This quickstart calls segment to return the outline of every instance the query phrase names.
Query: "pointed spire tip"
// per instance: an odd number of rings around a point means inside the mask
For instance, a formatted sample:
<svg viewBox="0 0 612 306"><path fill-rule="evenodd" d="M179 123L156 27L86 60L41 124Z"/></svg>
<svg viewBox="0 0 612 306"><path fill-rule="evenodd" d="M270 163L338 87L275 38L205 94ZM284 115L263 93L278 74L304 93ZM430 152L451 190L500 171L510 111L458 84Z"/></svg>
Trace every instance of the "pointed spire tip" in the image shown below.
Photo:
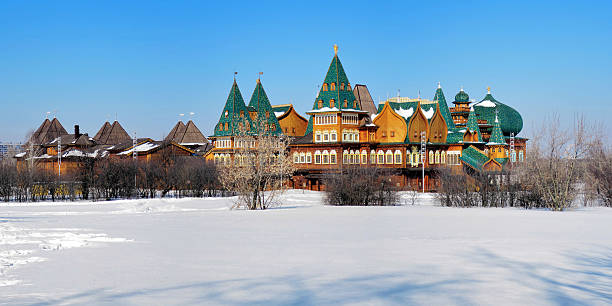
<svg viewBox="0 0 612 306"><path fill-rule="evenodd" d="M333 44L335 45L333 46L335 55L339 54L338 53L338 45L337 44Z"/></svg>

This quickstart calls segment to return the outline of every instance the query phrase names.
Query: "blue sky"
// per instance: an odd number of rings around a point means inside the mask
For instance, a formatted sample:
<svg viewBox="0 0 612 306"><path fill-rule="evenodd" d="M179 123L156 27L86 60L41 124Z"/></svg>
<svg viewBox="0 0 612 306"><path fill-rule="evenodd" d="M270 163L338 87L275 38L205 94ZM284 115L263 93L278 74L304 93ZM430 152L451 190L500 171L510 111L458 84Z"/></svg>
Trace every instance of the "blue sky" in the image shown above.
<svg viewBox="0 0 612 306"><path fill-rule="evenodd" d="M522 136L529 136L540 119L556 111L565 121L580 113L611 128L606 121L612 112L612 4L607 1L506 1L499 3L472 1L401 1L378 4L356 1L311 1L305 2L227 1L1 1L0 6L0 141L22 141L28 131L37 128L48 111L54 112L69 132L74 124L81 124L81 130L93 135L106 120L118 119L130 134L158 139L165 136L183 113L195 112L193 119L206 135L210 135L223 107L232 83L233 72L238 71L238 84L247 103L255 86L257 72L264 71L262 81L272 104L293 103L301 114L310 109L333 55L333 43L339 44L339 55L352 84L367 84L375 101L396 95L398 88L403 96L433 97L437 82L441 83L449 103L462 85L473 99L481 100L490 85L496 98L520 111L526 124Z"/></svg>

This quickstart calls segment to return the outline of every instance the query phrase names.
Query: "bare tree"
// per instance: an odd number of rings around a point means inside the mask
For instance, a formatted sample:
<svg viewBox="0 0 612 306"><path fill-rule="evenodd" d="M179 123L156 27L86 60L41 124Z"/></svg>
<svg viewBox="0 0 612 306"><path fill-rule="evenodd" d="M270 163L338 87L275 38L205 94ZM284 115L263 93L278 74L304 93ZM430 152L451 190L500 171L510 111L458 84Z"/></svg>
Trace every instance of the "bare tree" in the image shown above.
<svg viewBox="0 0 612 306"><path fill-rule="evenodd" d="M585 167L585 184L587 190L593 198L600 200L604 206L612 207L612 150L600 140L593 143L588 154Z"/></svg>
<svg viewBox="0 0 612 306"><path fill-rule="evenodd" d="M283 135L276 135L268 132L268 126L262 122L255 131L262 131L258 134L249 131L250 127L244 125L240 126L239 136L234 137L234 148L233 160L219 166L220 180L224 188L237 194L239 198L233 208L260 209L265 209L274 204L276 199L283 191L284 184L294 172L292 161L288 156L289 138Z"/></svg>
<svg viewBox="0 0 612 306"><path fill-rule="evenodd" d="M396 188L392 182L390 170L376 167L367 167L353 166L344 168L336 172L328 173L325 182L325 200L328 205L351 206L384 206L397 205L399 202L399 196Z"/></svg>

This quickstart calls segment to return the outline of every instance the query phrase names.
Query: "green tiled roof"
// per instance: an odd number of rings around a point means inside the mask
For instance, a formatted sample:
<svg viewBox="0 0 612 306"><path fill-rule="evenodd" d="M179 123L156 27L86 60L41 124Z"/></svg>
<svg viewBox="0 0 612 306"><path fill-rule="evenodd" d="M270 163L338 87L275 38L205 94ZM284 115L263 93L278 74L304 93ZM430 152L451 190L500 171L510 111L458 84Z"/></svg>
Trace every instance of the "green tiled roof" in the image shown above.
<svg viewBox="0 0 612 306"><path fill-rule="evenodd" d="M272 108L269 100L261 82L258 80L248 106L249 108L257 112L257 118L265 121L260 123L258 121L255 125L255 130L259 127L261 123L266 124L272 127L268 132L270 134L282 134L282 130ZM258 133L261 131L257 131Z"/></svg>
<svg viewBox="0 0 612 306"><path fill-rule="evenodd" d="M466 125L466 129L470 131L471 132L477 131L478 137L478 141L482 143L482 137L478 124L476 117L476 114L474 108L472 107L468 116L468 119Z"/></svg>
<svg viewBox="0 0 612 306"><path fill-rule="evenodd" d="M469 95L462 89L461 88L460 92L455 95L455 99L454 103L464 103L469 102Z"/></svg>
<svg viewBox="0 0 612 306"><path fill-rule="evenodd" d="M500 127L500 123L497 117L496 117L494 121L494 124L491 136L487 145L500 145L498 144L506 145L506 143L503 136L502 131Z"/></svg>
<svg viewBox="0 0 612 306"><path fill-rule="evenodd" d="M477 115L481 119L487 120L488 123L492 125L495 119L496 111L499 119L501 122L501 129L504 135L509 135L513 132L516 136L522 130L523 122L521 115L514 109L496 100L489 92L480 102L473 105Z"/></svg>
<svg viewBox="0 0 612 306"><path fill-rule="evenodd" d="M502 166L503 168L506 165L509 160L509 158L495 158L494 160L500 163Z"/></svg>
<svg viewBox="0 0 612 306"><path fill-rule="evenodd" d="M489 157L485 154L474 147L470 146L467 148L463 149L461 155L460 159L466 164L477 170L482 170L482 166L488 161L489 161Z"/></svg>
<svg viewBox="0 0 612 306"><path fill-rule="evenodd" d="M239 123L248 124L250 130L253 130L253 125L249 116L247 107L245 104L237 84L235 80L234 81L222 112L218 123L215 127L214 136L233 136L239 134ZM225 123L228 123L228 130L220 128L225 125Z"/></svg>
<svg viewBox="0 0 612 306"><path fill-rule="evenodd" d="M446 140L448 144L456 144L462 142L463 138L463 134L461 131L460 133L458 128L454 128L453 130L449 129L448 132L447 136L447 140Z"/></svg>
<svg viewBox="0 0 612 306"><path fill-rule="evenodd" d="M356 99L352 90L348 89L349 80L348 79L341 63L336 53L333 58L323 83L328 83L328 91L323 91L323 85L318 95L313 104L313 110L319 109L318 104L319 100L323 100L322 107L330 107L330 100L334 99L336 108L342 109L343 107L344 100L347 100L348 106L349 109L353 109L353 103ZM310 116L306 132L306 134L311 133L313 121L312 116ZM336 84L335 90L331 90L331 82ZM345 83L343 91L339 88L342 83ZM356 109L361 110L360 105L357 105Z"/></svg>
<svg viewBox="0 0 612 306"><path fill-rule="evenodd" d="M439 86L437 89L433 99L433 101L437 101L439 106L440 112L444 119L447 125L447 129L455 128L455 125L451 115L444 95L441 87Z"/></svg>

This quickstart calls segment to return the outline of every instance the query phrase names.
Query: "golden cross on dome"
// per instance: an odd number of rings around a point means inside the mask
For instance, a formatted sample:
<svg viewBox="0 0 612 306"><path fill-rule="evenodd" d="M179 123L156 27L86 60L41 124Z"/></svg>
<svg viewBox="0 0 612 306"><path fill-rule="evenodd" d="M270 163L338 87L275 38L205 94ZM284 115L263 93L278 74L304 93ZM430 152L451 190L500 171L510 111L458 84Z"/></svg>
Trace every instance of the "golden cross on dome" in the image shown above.
<svg viewBox="0 0 612 306"><path fill-rule="evenodd" d="M334 49L335 55L337 55L338 51L338 45L336 44L335 43L333 47Z"/></svg>
<svg viewBox="0 0 612 306"><path fill-rule="evenodd" d="M489 85L487 88L488 93L490 93L490 91L491 87Z"/></svg>

